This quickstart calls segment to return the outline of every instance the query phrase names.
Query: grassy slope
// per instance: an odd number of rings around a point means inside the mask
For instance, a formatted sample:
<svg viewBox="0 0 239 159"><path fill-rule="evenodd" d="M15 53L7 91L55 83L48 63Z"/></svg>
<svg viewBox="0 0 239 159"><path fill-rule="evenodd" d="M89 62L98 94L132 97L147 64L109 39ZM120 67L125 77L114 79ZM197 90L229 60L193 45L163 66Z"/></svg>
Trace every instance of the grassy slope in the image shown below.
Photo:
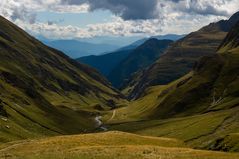
<svg viewBox="0 0 239 159"><path fill-rule="evenodd" d="M238 31L236 31L237 35L233 38L235 42L230 42L226 44L219 50L220 54L203 58L198 62L193 71L181 78L167 85L151 87L145 92L143 97L130 103L128 107L117 109L114 118L110 119L112 112L105 115L104 119L110 126L110 130L116 130L127 131L146 135L172 137L181 139L191 146L198 148L215 149L219 149L231 151L238 151L238 145L233 142L227 143L230 141L230 134L234 134L239 132L239 78L239 52L238 45L234 45L238 38ZM233 140L238 141L238 135L233 135ZM225 141L229 146L221 146Z"/></svg>
<svg viewBox="0 0 239 159"><path fill-rule="evenodd" d="M78 63L70 59L62 53L46 46L41 43L10 22L0 17L0 102L0 142L4 142L32 137L37 137L60 134L72 134L91 130L95 128L96 124L94 120L94 115L90 112L96 112L95 105L103 109L109 109L118 105L116 103L122 100L122 96L109 85L107 81L94 70L84 65Z"/></svg>
<svg viewBox="0 0 239 159"><path fill-rule="evenodd" d="M128 95L131 99L138 98L142 96L141 92L142 92L150 86L161 85L167 84L181 77L191 71L196 61L198 61L201 57L215 54L218 47L222 41L225 37L230 28L234 26L239 19L239 13L235 13L229 20L225 21L220 21L216 23L211 24L199 30L188 35L184 38L176 42L173 46L166 50L165 54L157 61L146 70L140 73L129 82L129 87L124 93Z"/></svg>
<svg viewBox="0 0 239 159"><path fill-rule="evenodd" d="M238 123L238 119L235 118L238 116L238 109L235 114L235 110L231 110L224 112L224 111L209 113L198 115L186 117L166 119L162 120L147 120L131 122L115 123L110 125L110 130L118 130L135 133L145 135L157 136L166 137L176 138L180 139L184 141L189 145L195 148L203 148L210 149L210 147L216 140L225 136L231 133L239 131ZM230 121L233 124L229 124Z"/></svg>
<svg viewBox="0 0 239 159"><path fill-rule="evenodd" d="M234 133L230 134L222 138L217 139L215 142L210 145L209 149L218 150L237 152L239 152L239 134L237 133Z"/></svg>
<svg viewBox="0 0 239 159"><path fill-rule="evenodd" d="M196 61L202 57L208 55L215 54L217 48L220 44L226 34L225 32L207 32L199 31L190 34L177 42L165 52L165 54L160 58L145 71L143 73L139 73L139 77L133 78L129 85L134 85L128 92L130 98L137 98L141 96L140 92L143 92L146 88L150 86L161 85L169 83L181 77L189 72L193 67ZM204 48L203 50L200 48Z"/></svg>
<svg viewBox="0 0 239 159"><path fill-rule="evenodd" d="M157 86L150 88L145 96L133 102L127 107L121 108L117 110L114 119L108 120L111 113L107 114L104 118L106 122L110 125L110 129L115 130L127 131L147 135L172 137L181 139L185 141L190 145L194 147L201 148L214 149L213 145L215 141L232 133L237 133L239 130L239 115L238 80L237 76L239 63L238 51L237 53L220 55L224 60L223 66L220 65L220 71L216 71L219 67L215 64L217 60L210 59L206 68L201 68L200 73L193 72L166 86ZM204 85L210 83L205 87L201 87ZM238 150L234 146L233 150ZM216 74L217 78L214 77Z"/></svg>
<svg viewBox="0 0 239 159"><path fill-rule="evenodd" d="M181 141L173 139L161 138L142 136L119 132L106 132L108 133L91 134L72 136L63 136L44 139L11 143L6 144L0 146L0 151L1 153L0 158L28 158L26 159L37 158L72 158L86 159L93 158L101 159L114 158L130 158L150 158L179 159L216 159L234 159L239 157L238 154L223 153L206 151L201 151L185 148L184 144Z"/></svg>

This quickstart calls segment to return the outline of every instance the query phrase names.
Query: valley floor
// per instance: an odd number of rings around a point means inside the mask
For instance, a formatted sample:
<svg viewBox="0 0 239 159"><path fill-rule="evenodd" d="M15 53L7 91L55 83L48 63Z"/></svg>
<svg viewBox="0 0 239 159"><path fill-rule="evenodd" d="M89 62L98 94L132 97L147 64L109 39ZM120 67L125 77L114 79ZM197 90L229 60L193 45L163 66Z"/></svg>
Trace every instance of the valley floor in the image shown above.
<svg viewBox="0 0 239 159"><path fill-rule="evenodd" d="M111 120L107 121L109 130L115 130L133 133L141 135L145 135L159 137L175 138L184 141L188 146L199 149L205 149L239 152L239 134L238 136L239 129L238 108L234 108L226 111L225 110L197 115L185 117L181 117L169 119L153 120L147 120L123 121L123 119L121 123L113 123L117 121ZM116 113L116 119L117 117L117 110Z"/></svg>
<svg viewBox="0 0 239 159"><path fill-rule="evenodd" d="M114 158L123 159L169 159L234 159L239 158L239 153L229 153L208 151L196 150L186 147L182 141L175 139L163 138L155 137L143 136L127 133L115 131L111 131L111 132L88 134L66 136L62 136L39 139L31 140L26 140L13 142L0 145L0 158L16 159L14 158L23 159L84 159L110 159Z"/></svg>

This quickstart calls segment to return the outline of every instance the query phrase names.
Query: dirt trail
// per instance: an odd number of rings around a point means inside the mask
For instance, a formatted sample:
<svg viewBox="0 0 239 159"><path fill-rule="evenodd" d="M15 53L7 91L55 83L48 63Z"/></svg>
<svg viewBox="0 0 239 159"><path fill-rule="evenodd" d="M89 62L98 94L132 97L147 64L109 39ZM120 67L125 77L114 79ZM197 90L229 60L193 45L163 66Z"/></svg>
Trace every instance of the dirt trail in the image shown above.
<svg viewBox="0 0 239 159"><path fill-rule="evenodd" d="M112 115L110 119L108 121L114 120L112 119L114 118L116 114L116 110L114 110Z"/></svg>

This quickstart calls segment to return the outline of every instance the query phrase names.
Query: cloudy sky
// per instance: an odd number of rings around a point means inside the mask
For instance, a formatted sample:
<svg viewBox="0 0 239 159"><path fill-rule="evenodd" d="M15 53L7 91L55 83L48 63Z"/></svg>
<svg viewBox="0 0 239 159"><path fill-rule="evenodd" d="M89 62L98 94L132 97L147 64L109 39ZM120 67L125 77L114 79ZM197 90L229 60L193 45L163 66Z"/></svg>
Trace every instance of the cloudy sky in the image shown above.
<svg viewBox="0 0 239 159"><path fill-rule="evenodd" d="M47 38L61 39L80 38L86 38L98 36L142 36L161 35L170 33L183 34L196 30L209 23L228 18L234 13L239 11L239 5L238 0L0 0L0 15L10 20L24 29L33 35L38 36L43 36Z"/></svg>

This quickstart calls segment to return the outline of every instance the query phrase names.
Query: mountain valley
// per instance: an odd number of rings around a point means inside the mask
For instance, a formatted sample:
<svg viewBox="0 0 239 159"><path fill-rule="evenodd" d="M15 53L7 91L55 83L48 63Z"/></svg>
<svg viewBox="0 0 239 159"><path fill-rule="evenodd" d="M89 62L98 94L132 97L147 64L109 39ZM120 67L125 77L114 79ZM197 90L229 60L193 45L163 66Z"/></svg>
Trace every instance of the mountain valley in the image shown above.
<svg viewBox="0 0 239 159"><path fill-rule="evenodd" d="M0 15L0 158L16 159L52 159L56 158L73 159L90 159L131 158L194 159L239 159L239 11L229 19L210 24L175 41L164 39L151 38L134 48L127 47L108 54L97 56L84 57L76 60L70 58L62 52L47 46L30 35L22 29Z"/></svg>

